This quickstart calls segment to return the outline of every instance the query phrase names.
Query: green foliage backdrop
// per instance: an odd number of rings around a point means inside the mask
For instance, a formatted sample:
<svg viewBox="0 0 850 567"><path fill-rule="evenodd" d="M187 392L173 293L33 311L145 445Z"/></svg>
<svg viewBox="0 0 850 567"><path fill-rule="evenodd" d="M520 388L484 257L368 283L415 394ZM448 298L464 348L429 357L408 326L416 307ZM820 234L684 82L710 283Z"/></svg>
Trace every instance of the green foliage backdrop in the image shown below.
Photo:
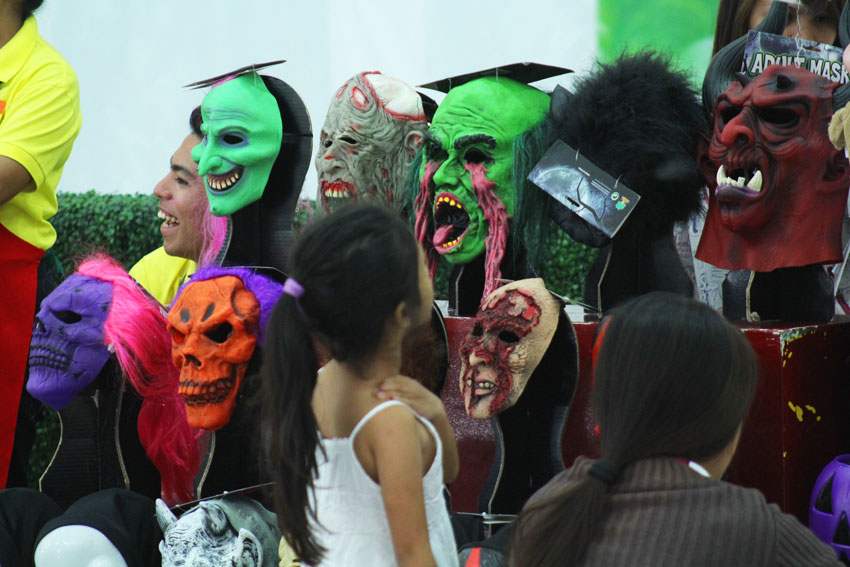
<svg viewBox="0 0 850 567"><path fill-rule="evenodd" d="M59 212L51 221L57 231L57 241L53 248L66 273L72 272L77 261L88 253L99 249L111 255L129 269L138 259L162 244L159 226L162 221L156 218L157 199L151 195L120 195L100 194L90 191L82 194L62 193L58 194ZM584 276L595 254L595 250L576 243L563 234L557 234L550 243L549 262L540 268L541 275L554 292L581 300ZM293 219L297 229L314 217L315 203L300 205ZM446 276L450 270L448 264L442 263L436 280L437 295L446 296Z"/></svg>
<svg viewBox="0 0 850 567"><path fill-rule="evenodd" d="M139 258L163 244L158 226L163 222L156 217L158 200L152 195L100 194L90 191L86 193L58 193L59 212L50 220L57 232L57 240L52 250L61 262L66 273L72 272L77 261L88 253L98 250L108 253L129 269Z"/></svg>

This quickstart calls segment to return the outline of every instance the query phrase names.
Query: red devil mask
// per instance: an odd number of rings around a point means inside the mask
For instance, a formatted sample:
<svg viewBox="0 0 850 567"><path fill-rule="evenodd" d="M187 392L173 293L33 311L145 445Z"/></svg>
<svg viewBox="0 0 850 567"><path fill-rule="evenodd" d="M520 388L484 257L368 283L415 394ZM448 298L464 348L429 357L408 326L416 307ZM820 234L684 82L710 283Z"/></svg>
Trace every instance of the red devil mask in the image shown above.
<svg viewBox="0 0 850 567"><path fill-rule="evenodd" d="M822 77L793 66L770 66L757 78L732 81L723 93L716 97L713 112L713 135L701 159L710 192L708 214L696 257L718 267L768 272L778 268L837 262L842 259L841 227L850 181L850 167L844 153L835 149L828 138L827 129L833 113L833 92L837 85Z"/></svg>
<svg viewBox="0 0 850 567"><path fill-rule="evenodd" d="M257 342L257 330L260 314L260 305L253 293L246 289L241 279L232 275L189 283L168 312L168 323L172 338L172 356L174 364L180 369L179 393L184 398L189 424L193 427L214 431L228 424L241 383Z"/></svg>

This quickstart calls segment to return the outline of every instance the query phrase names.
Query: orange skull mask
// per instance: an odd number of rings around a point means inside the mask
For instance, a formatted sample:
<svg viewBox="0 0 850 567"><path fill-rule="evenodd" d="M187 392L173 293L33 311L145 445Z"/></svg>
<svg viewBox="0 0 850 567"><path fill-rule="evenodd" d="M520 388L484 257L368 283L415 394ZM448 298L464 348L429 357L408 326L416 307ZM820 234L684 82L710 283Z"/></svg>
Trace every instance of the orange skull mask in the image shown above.
<svg viewBox="0 0 850 567"><path fill-rule="evenodd" d="M260 305L253 293L246 289L241 279L235 276L223 276L188 284L172 306L168 314L168 324L172 339L172 360L180 371L179 392L185 403L188 421L192 427L215 431L228 424L241 383L257 343L257 332L260 315Z"/></svg>

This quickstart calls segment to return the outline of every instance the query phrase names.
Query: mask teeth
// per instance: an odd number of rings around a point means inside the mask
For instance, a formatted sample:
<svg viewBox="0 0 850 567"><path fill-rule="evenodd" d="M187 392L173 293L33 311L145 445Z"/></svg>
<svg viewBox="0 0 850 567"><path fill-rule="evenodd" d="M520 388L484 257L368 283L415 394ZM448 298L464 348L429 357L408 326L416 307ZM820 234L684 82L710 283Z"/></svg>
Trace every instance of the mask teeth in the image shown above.
<svg viewBox="0 0 850 567"><path fill-rule="evenodd" d="M732 179L726 175L725 165L721 165L717 172L716 181L718 187L723 185L741 188L746 188L753 192L760 193L763 187L763 176L761 170L755 170L749 181L744 176L740 176L736 179Z"/></svg>
<svg viewBox="0 0 850 567"><path fill-rule="evenodd" d="M207 182L211 189L218 191L225 191L233 187L239 180L241 176L241 169L237 168L227 173L221 175L207 174Z"/></svg>

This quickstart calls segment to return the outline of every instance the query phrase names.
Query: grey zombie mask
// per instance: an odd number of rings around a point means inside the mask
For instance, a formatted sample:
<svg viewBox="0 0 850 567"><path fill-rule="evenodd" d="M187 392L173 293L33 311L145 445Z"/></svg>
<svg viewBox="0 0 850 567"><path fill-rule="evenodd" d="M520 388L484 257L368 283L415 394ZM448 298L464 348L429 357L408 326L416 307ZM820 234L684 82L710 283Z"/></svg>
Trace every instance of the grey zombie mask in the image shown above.
<svg viewBox="0 0 850 567"><path fill-rule="evenodd" d="M156 501L157 519L164 533L164 538L160 545L163 567L216 567L222 565L237 567L275 567L277 563L277 550L281 535L274 515L257 502L248 498L228 497L204 501L181 516L178 520L161 499Z"/></svg>
<svg viewBox="0 0 850 567"><path fill-rule="evenodd" d="M68 278L44 299L36 318L32 336L29 358L30 373L26 388L35 398L57 411L65 407L74 397L94 380L110 357L110 352L105 342L104 325L110 310L113 296L113 287L111 283L91 277L75 274Z"/></svg>
<svg viewBox="0 0 850 567"><path fill-rule="evenodd" d="M377 200L394 207L402 207L400 195L412 160L422 144L427 127L421 99L414 89L400 80L375 72L358 74L350 79L334 93L322 130L320 144L315 160L319 184L319 201L323 210L330 212L340 205L366 199Z"/></svg>

